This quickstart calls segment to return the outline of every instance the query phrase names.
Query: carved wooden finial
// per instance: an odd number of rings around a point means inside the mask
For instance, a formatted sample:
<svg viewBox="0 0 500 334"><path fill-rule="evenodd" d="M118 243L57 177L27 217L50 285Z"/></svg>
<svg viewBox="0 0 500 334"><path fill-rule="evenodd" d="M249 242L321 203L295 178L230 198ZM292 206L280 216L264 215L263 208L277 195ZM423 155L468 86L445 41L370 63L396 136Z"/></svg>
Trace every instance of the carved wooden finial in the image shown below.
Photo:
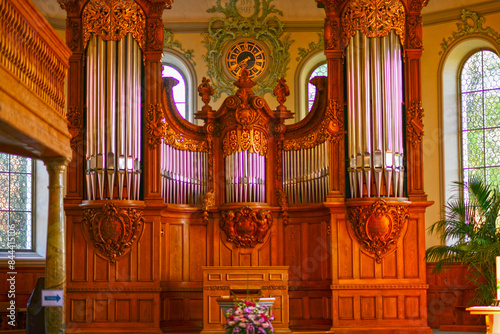
<svg viewBox="0 0 500 334"><path fill-rule="evenodd" d="M249 89L255 86L256 84L249 76L249 72L247 68L243 67L240 73L240 75L239 79L235 82L234 81L234 85L240 89Z"/></svg>
<svg viewBox="0 0 500 334"><path fill-rule="evenodd" d="M210 84L210 80L203 76L202 81L202 82L198 87L199 96L201 96L202 100L205 104L202 108L202 111L212 111L211 105L210 107L209 104L211 97L215 92L213 88L212 88Z"/></svg>
<svg viewBox="0 0 500 334"><path fill-rule="evenodd" d="M290 91L288 85L286 85L286 79L282 77L277 80L278 85L274 88L273 92L276 97L278 102L279 102L279 106L277 107L277 111L287 111L286 106L285 108L284 104L286 100L286 97L290 95Z"/></svg>

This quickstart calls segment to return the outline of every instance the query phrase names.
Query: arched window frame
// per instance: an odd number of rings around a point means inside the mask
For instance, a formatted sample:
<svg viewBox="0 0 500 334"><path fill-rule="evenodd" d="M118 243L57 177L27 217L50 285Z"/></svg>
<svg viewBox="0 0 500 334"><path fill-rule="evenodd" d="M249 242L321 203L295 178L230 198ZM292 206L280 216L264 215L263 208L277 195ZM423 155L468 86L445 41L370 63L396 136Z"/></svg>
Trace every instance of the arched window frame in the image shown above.
<svg viewBox="0 0 500 334"><path fill-rule="evenodd" d="M179 52L175 50L169 49L164 50L164 55L161 62L163 67L165 64L174 68L181 74L185 81L186 89L186 120L190 122L195 123L200 120L195 120L194 116L197 110L197 84L196 73L194 68L192 64Z"/></svg>
<svg viewBox="0 0 500 334"><path fill-rule="evenodd" d="M461 118L461 100L460 79L461 69L467 58L476 51L483 49L491 50L500 55L500 46L489 36L467 36L454 41L440 59L438 70L438 82L439 92L438 96L439 120L440 166L441 194L440 192L441 203L446 203L447 199L455 195L456 191L454 187L454 182L462 180L461 168L462 164L461 124L459 121Z"/></svg>
<svg viewBox="0 0 500 334"><path fill-rule="evenodd" d="M459 128L459 148L460 158L460 166L459 170L464 171L460 173L460 181L467 181L464 177L465 169L464 158L463 154L464 150L464 129L463 120L465 111L462 103L463 101L463 80L464 70L465 66L470 59L479 52L488 51L495 53L495 50L488 48L478 48L480 49L475 49L470 52L465 56L460 65L458 78L459 82L457 86L458 86L459 110L458 118ZM486 164L482 164L480 168L484 170L485 169L489 168ZM475 131L480 130L484 132L487 128L483 127L475 129ZM481 92L483 93L486 91L482 88ZM485 173L485 180L488 180ZM486 155L486 147L484 153ZM484 78L484 72L483 74L483 80ZM484 108L487 106L483 106L483 110Z"/></svg>
<svg viewBox="0 0 500 334"><path fill-rule="evenodd" d="M315 53L312 53L307 56L298 64L295 77L295 85L296 89L295 100L296 109L295 114L295 123L301 120L309 113L308 102L308 88L309 78L316 68L327 62L323 49Z"/></svg>

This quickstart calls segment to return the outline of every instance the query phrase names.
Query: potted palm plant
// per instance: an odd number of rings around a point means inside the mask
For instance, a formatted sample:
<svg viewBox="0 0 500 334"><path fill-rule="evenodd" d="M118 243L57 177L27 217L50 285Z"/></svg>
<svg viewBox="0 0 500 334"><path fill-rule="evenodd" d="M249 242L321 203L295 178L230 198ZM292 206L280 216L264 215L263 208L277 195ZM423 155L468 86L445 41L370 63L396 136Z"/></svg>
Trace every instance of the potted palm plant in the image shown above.
<svg viewBox="0 0 500 334"><path fill-rule="evenodd" d="M449 200L445 207L444 218L431 225L429 229L430 233L435 233L441 236L442 245L430 247L426 252L426 259L431 262L437 262L432 273L439 273L447 264L459 262L467 266L470 274L467 278L475 287L475 298L471 301L477 305L490 305L496 297L496 279L495 260L500 254L500 220L499 216L500 202L500 192L498 188L488 184L477 178L472 178L468 183L456 182L459 192L458 196Z"/></svg>

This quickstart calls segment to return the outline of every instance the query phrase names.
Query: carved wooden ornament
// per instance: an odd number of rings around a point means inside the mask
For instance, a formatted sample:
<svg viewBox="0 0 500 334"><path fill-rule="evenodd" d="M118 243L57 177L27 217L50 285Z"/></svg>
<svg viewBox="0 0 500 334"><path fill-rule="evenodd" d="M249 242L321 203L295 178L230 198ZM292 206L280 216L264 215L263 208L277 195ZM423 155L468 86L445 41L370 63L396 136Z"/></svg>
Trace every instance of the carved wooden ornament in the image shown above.
<svg viewBox="0 0 500 334"><path fill-rule="evenodd" d="M220 228L225 232L227 239L238 247L252 248L258 243L262 243L272 225L272 216L270 210L254 210L249 207L244 207L235 211L231 210L227 211L221 213Z"/></svg>
<svg viewBox="0 0 500 334"><path fill-rule="evenodd" d="M84 209L84 218L83 223L87 226L91 240L98 251L112 262L115 262L120 256L126 255L137 238L141 233L144 222L144 218L141 211L130 208L118 208L113 202L108 202L101 208Z"/></svg>
<svg viewBox="0 0 500 334"><path fill-rule="evenodd" d="M382 257L386 255L392 248L391 246L397 243L404 225L407 220L409 215L407 206L403 204L389 204L383 200L379 200L371 205L367 205L348 207L348 213L347 217L351 225L358 240L365 250L374 255L377 263L381 262Z"/></svg>

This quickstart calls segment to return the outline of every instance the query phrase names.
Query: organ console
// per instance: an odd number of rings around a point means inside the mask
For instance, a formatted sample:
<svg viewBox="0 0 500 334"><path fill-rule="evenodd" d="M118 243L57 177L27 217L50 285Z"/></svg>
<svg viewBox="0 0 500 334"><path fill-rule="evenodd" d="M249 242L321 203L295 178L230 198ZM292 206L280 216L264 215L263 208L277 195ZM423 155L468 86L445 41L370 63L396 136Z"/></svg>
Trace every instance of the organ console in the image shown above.
<svg viewBox="0 0 500 334"><path fill-rule="evenodd" d="M319 6L325 9L325 49L329 75L311 80L318 92L310 114L298 123L284 124L294 114L285 105L289 90L282 77L274 90L278 107L271 107L262 96L256 96L247 70L243 68L235 84L235 93L227 97L217 111L209 105L214 91L205 77L198 90L204 104L195 116L204 123L201 127L183 120L177 111L171 89L177 82L172 78L160 78L163 34L162 11L171 6L170 0L58 0L68 12L67 40L74 53L70 62L69 111L85 110L71 117L83 135L75 145L68 173L68 193L65 204L67 217L68 309L67 333L137 331L146 333L202 331L208 312L202 308L209 303L202 298L219 298L229 292L231 282L205 284L202 267L288 267L288 286L270 284L265 292L271 297L285 296L291 306L279 327L283 333L292 330L345 333L393 332L433 333L427 325L424 247L424 212L428 203L422 185L422 111L420 103L421 10L426 0L317 0Z"/></svg>

